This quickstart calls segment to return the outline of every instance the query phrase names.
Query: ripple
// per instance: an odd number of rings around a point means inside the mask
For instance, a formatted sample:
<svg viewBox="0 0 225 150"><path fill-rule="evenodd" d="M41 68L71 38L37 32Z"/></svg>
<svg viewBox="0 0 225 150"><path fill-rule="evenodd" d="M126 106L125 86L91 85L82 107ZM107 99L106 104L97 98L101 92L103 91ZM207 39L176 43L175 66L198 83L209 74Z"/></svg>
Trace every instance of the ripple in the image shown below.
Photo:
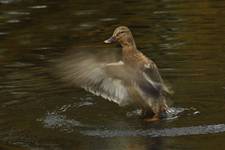
<svg viewBox="0 0 225 150"><path fill-rule="evenodd" d="M174 68L162 68L159 70L164 71L174 71L178 69Z"/></svg>
<svg viewBox="0 0 225 150"><path fill-rule="evenodd" d="M103 18L99 20L103 22L108 22L117 20L117 18Z"/></svg>
<svg viewBox="0 0 225 150"><path fill-rule="evenodd" d="M95 10L81 10L77 12L74 14L79 16L82 15L90 15L95 13L97 11Z"/></svg>
<svg viewBox="0 0 225 150"><path fill-rule="evenodd" d="M127 112L126 116L129 117L137 116L141 116L142 112L142 110L140 109L136 109L138 110L132 110L134 111Z"/></svg>
<svg viewBox="0 0 225 150"><path fill-rule="evenodd" d="M21 21L17 19L10 19L12 20L8 20L7 23L19 23Z"/></svg>
<svg viewBox="0 0 225 150"><path fill-rule="evenodd" d="M67 117L63 115L58 114L54 112L50 113L46 113L48 114L44 117L45 118L37 119L37 121L42 122L43 126L46 128L55 128L68 132L73 132L75 127L90 127L87 125L85 125L80 122L73 119L67 119Z"/></svg>
<svg viewBox="0 0 225 150"><path fill-rule="evenodd" d="M135 130L107 130L109 129L103 130L98 129L96 130L85 130L80 132L84 135L100 137L104 138L121 137L137 137L141 136L146 137L172 137L192 135L210 134L221 133L225 132L225 124L217 124L215 125L207 125L201 126L203 125L188 127L173 128L157 129L159 130L154 129L142 130L143 129Z"/></svg>
<svg viewBox="0 0 225 150"><path fill-rule="evenodd" d="M170 120L178 118L178 114L179 116L182 112L186 111L189 111L191 109L185 108L180 108L170 107L167 111L165 115L166 115L165 118L165 120Z"/></svg>
<svg viewBox="0 0 225 150"><path fill-rule="evenodd" d="M20 103L20 101L18 100L11 100L13 101L8 101L4 103L3 102L1 106L3 107L7 107L12 105L16 105Z"/></svg>
<svg viewBox="0 0 225 150"><path fill-rule="evenodd" d="M169 14L171 12L167 11L154 11L153 14Z"/></svg>
<svg viewBox="0 0 225 150"><path fill-rule="evenodd" d="M95 26L95 24L91 23L81 23L79 26L82 28L91 28Z"/></svg>
<svg viewBox="0 0 225 150"><path fill-rule="evenodd" d="M52 50L54 48L52 47L38 47L40 48L36 48L32 50L39 51L43 51Z"/></svg>
<svg viewBox="0 0 225 150"><path fill-rule="evenodd" d="M6 32L0 32L0 36L3 36L9 34Z"/></svg>
<svg viewBox="0 0 225 150"><path fill-rule="evenodd" d="M165 52L166 55L181 55L177 52Z"/></svg>
<svg viewBox="0 0 225 150"><path fill-rule="evenodd" d="M8 4L16 1L18 0L0 0L0 4Z"/></svg>
<svg viewBox="0 0 225 150"><path fill-rule="evenodd" d="M185 42L178 42L176 43L165 43L158 45L161 47L159 48L170 49L177 48L185 44Z"/></svg>
<svg viewBox="0 0 225 150"><path fill-rule="evenodd" d="M161 114L162 120L172 120L176 119L180 116L185 112L187 112L184 114L189 115L198 115L200 114L200 110L199 112L196 108L193 107L189 108L173 107L171 107L165 112L167 113ZM142 114L142 110L138 109L136 110L132 110L134 111L127 112L126 116L129 118L134 117L141 116Z"/></svg>
<svg viewBox="0 0 225 150"><path fill-rule="evenodd" d="M42 9L47 8L47 5L37 5L33 6L29 7L29 8L34 9Z"/></svg>
<svg viewBox="0 0 225 150"><path fill-rule="evenodd" d="M18 68L31 67L35 65L31 63L17 62L12 63L14 64L8 64L3 66L6 68Z"/></svg>
<svg viewBox="0 0 225 150"><path fill-rule="evenodd" d="M80 30L78 31L83 30L90 29L96 26L96 23L93 23L89 22L91 23L88 22L86 23L81 23L76 27L75 27L71 30L76 30L74 31Z"/></svg>
<svg viewBox="0 0 225 150"><path fill-rule="evenodd" d="M91 102L85 101L87 102L82 102L71 104L64 105L57 109L56 111L57 113L61 113L65 112L70 109L83 107L88 106L95 105L93 104L95 103Z"/></svg>
<svg viewBox="0 0 225 150"><path fill-rule="evenodd" d="M30 15L30 12L24 12L14 11L11 11L7 12L7 14L12 15Z"/></svg>

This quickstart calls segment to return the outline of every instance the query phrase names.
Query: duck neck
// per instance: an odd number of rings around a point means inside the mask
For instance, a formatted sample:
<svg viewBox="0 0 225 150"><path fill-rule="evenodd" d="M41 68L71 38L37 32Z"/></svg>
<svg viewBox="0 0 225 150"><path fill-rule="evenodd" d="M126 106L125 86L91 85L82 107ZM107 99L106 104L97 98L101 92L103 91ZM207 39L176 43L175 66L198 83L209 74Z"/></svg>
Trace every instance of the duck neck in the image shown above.
<svg viewBox="0 0 225 150"><path fill-rule="evenodd" d="M136 46L123 46L122 49L124 57L125 56L130 54L136 52Z"/></svg>
<svg viewBox="0 0 225 150"><path fill-rule="evenodd" d="M122 45L123 52L133 52L137 50L135 42L133 38L128 38L128 39L122 42L121 43L121 47Z"/></svg>
<svg viewBox="0 0 225 150"><path fill-rule="evenodd" d="M130 64L134 63L131 61L133 61L132 57L134 56L137 51L137 49L134 41L133 43L121 44L122 48L122 56L123 60L126 64Z"/></svg>

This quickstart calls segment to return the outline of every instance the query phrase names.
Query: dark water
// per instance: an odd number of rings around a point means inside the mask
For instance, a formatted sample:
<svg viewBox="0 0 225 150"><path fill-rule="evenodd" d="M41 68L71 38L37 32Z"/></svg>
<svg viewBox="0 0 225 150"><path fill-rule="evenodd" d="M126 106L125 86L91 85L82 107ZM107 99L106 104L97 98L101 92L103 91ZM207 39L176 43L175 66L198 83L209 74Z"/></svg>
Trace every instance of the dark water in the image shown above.
<svg viewBox="0 0 225 150"><path fill-rule="evenodd" d="M118 150L131 149L140 150L148 149L159 150L163 149L170 150L190 149L209 150L215 148L225 149L225 116L225 20L225 2L221 0L207 0L203 1L185 0L167 0L153 1L145 0L141 1L135 0L106 1L70 0L61 1L56 0L0 0L0 108L0 149L13 150L33 149L37 150L86 149L114 149ZM57 73L53 66L69 50L78 52L84 49L91 52L100 51L119 51L119 47L112 45L104 45L103 41L112 34L113 29L119 25L126 25L130 27L134 34L138 46L145 54L153 59L158 65L163 78L171 84L175 93L172 99L174 110L182 112L173 118L154 123L145 123L137 116L135 111L127 108L121 108L116 105L77 88L68 86L57 78Z"/></svg>

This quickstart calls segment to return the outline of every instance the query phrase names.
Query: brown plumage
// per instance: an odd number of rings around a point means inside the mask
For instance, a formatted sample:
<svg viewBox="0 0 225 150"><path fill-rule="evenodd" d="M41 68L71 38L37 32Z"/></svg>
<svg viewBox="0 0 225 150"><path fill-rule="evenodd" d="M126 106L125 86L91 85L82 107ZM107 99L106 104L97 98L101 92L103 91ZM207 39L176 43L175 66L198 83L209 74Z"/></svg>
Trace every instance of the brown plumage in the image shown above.
<svg viewBox="0 0 225 150"><path fill-rule="evenodd" d="M124 65L126 68L130 68L131 72L136 75L134 75L135 83L137 87L135 89L141 99L135 100L139 104L142 109L148 112L153 112L154 114L153 119L157 119L162 111L167 111L168 107L166 103L166 96L165 98L166 93L171 93L165 85L160 75L157 67L155 63L144 55L144 54L137 49L136 46L134 39L131 32L128 28L124 26L119 26L121 27L116 28L114 32L112 37L105 41L105 43L111 43L117 41L121 44L122 48L123 59Z"/></svg>
<svg viewBox="0 0 225 150"><path fill-rule="evenodd" d="M134 104L140 107L143 111L153 115L146 119L147 121L151 121L159 119L161 112L167 111L168 107L166 103L166 95L170 92L164 83L160 75L156 64L136 48L136 45L131 32L126 26L121 26L116 28L111 38L103 42L108 43L119 42L122 47L122 60L118 62L106 63L99 61L97 57L96 58L92 57L85 56L85 58L78 57L80 58L71 66L71 62L63 65L64 73L64 77L77 85L94 94L114 102L121 106L129 104Z"/></svg>

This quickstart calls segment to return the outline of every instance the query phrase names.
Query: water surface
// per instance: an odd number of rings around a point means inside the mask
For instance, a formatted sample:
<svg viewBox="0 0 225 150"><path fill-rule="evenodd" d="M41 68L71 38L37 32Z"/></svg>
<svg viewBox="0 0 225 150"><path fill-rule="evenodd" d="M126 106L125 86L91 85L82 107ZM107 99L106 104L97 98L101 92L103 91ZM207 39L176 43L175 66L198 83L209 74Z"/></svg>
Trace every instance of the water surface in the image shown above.
<svg viewBox="0 0 225 150"><path fill-rule="evenodd" d="M209 150L217 147L225 148L224 140L225 136L225 120L224 116L225 110L224 104L225 100L225 42L224 38L225 32L225 2L221 0L207 0L203 1L177 0L144 1L132 0L108 1L68 0L62 1L54 0L0 0L0 101L0 149L12 150L21 149L59 150L63 149L105 149L114 149L118 150L131 149L174 149L190 149ZM58 60L65 56L68 51L75 53L85 51L92 53L104 51L116 51L119 55L120 49L117 45L104 45L103 41L111 35L114 28L119 25L130 26L140 50L156 62L164 79L172 86L175 92L171 104L175 110L182 110L175 118L167 119L154 123L144 123L137 114L138 110L127 108L121 108L114 104L84 91L78 88L69 86L57 78L57 72L54 67Z"/></svg>

